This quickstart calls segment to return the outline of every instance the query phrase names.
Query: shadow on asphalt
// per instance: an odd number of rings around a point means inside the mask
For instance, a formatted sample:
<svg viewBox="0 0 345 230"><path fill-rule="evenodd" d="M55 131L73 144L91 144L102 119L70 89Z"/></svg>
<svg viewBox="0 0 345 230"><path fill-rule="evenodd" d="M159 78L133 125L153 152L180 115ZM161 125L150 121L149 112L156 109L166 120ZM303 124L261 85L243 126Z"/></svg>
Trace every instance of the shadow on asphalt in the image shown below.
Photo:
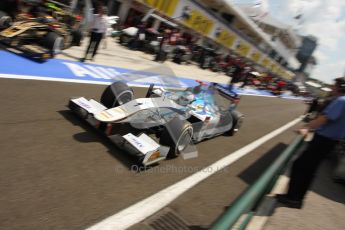
<svg viewBox="0 0 345 230"><path fill-rule="evenodd" d="M316 177L310 190L322 196L339 203L345 204L345 185L337 183L333 180L333 176L335 164L334 160L328 157L322 164L317 172ZM270 150L262 157L249 167L239 174L239 177L249 185L254 183L270 165L285 149L288 146L285 144L279 143ZM293 162L292 160L289 167L291 167ZM289 176L289 174L286 175Z"/></svg>
<svg viewBox="0 0 345 230"><path fill-rule="evenodd" d="M70 121L73 125L78 126L79 126L86 131L84 132L73 135L73 138L79 142L85 143L96 142L102 143L104 146L108 148L108 154L109 154L113 157L118 160L125 166L129 169L132 169L134 165L138 165L138 160L134 157L117 148L109 139L105 138L101 132L92 127L88 124L77 117L72 112L68 110L63 110L65 111L58 111L66 120Z"/></svg>
<svg viewBox="0 0 345 230"><path fill-rule="evenodd" d="M249 185L254 183L264 172L277 158L282 152L286 149L287 145L282 143L279 143L276 145L266 153L259 159L257 160L251 165L246 169L239 174L238 176Z"/></svg>
<svg viewBox="0 0 345 230"><path fill-rule="evenodd" d="M79 60L83 57L77 57L73 55L69 54L65 52L61 52L61 55L74 59L78 61L81 61Z"/></svg>

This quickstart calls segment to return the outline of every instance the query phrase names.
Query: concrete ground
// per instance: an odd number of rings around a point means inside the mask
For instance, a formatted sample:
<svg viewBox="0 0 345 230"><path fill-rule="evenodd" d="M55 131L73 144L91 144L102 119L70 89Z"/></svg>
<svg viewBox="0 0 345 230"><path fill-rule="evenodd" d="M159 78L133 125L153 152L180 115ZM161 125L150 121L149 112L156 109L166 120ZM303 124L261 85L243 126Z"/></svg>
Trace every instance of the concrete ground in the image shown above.
<svg viewBox="0 0 345 230"><path fill-rule="evenodd" d="M267 223L263 229L268 230L284 229L285 230L322 230L326 229L331 230L343 229L345 225L345 185L335 183L332 179L332 175L334 167L333 162L326 160L322 165L316 176L314 183L307 195L302 209L291 209L277 203L273 213L268 219Z"/></svg>
<svg viewBox="0 0 345 230"><path fill-rule="evenodd" d="M117 42L117 38L112 38L108 37L106 41L107 45L105 49L103 40L99 47L98 53L95 57L94 61L86 61L86 63L91 63L110 66L125 68L136 70L149 70L161 65L162 64L154 61L154 55L145 53L141 51L135 51L131 50L126 47L121 45ZM167 61L163 64L172 69L176 76L219 83L228 83L230 79L229 76L207 70L204 70L193 64L186 65L186 64L179 65L171 61ZM85 39L80 47L72 47L62 52L62 53L56 56L58 58L75 61L85 56L86 47L88 44L88 39Z"/></svg>
<svg viewBox="0 0 345 230"><path fill-rule="evenodd" d="M247 230L303 230L321 230L326 229L331 230L342 229L345 224L344 214L345 212L345 184L336 183L333 179L334 169L336 162L332 159L326 159L320 167L317 173L313 183L304 200L304 206L300 209L295 209L289 208L277 202L274 198L275 194L285 194L288 187L289 177L289 169L285 174L280 177L271 192L265 198L254 217L247 227Z"/></svg>

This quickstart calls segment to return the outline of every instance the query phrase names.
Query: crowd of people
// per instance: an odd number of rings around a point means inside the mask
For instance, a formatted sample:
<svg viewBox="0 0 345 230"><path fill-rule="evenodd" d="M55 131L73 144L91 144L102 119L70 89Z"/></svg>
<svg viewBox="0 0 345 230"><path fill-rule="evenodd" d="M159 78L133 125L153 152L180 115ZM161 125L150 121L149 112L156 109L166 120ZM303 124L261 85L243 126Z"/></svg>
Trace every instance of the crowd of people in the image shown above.
<svg viewBox="0 0 345 230"><path fill-rule="evenodd" d="M172 23L161 22L157 29L154 28L153 18L148 17L148 19L143 21L145 15L141 14L130 14L121 24L123 28L119 28L118 39L120 43L134 50L140 50L154 55L154 60L158 62L163 62L169 60L179 64L195 64L204 69L225 74L229 76L229 89L232 89L235 83L241 88L250 86L262 90L270 91L273 95L278 95L285 90L289 90L298 95L298 90L293 84L268 70L264 71L249 59L241 57L234 52L223 48L218 44L210 39L176 24ZM108 22L107 10L101 1L95 1L94 10L92 19L87 26L87 33L90 38L85 54L80 59L80 61L93 60L95 57L102 41L108 35L107 32L110 26ZM46 1L42 1L27 8L27 13L37 18L46 6ZM24 5L24 2L12 1L17 3L12 5L18 7L12 10L16 15L20 15L18 5ZM132 29L133 33L127 33ZM236 83L243 82L240 84Z"/></svg>
<svg viewBox="0 0 345 230"><path fill-rule="evenodd" d="M120 23L122 27L118 28L119 42L134 50L140 50L154 55L154 61L163 62L170 59L172 61L179 64L195 64L204 69L225 74L229 76L229 89L232 89L234 84L238 84L241 88L250 86L262 90L267 90L276 96L287 90L296 95L300 93L297 87L292 83L272 72L268 70L263 71L263 68L246 58L238 56L234 51L226 50L218 44L210 39L179 25L172 23L161 22L159 27L155 30L153 19L149 17L143 21L146 15L137 12L131 14L124 20ZM94 13L91 21L87 26L87 30L90 40L84 55L80 59L80 61L93 60L102 41L108 35L107 32L110 26L107 19L107 10L102 1L94 1ZM33 4L27 4L26 2L18 0L6 0L6 10L16 16L22 14L23 8L27 8L26 13L34 17L39 17L39 14L47 11L47 1L43 0ZM130 28L135 29L133 33L126 33ZM82 13L76 14L83 18ZM242 82L242 84L236 83Z"/></svg>
<svg viewBox="0 0 345 230"><path fill-rule="evenodd" d="M263 67L260 67L252 61L246 58L241 57L233 51L227 51L214 41L205 37L203 38L198 34L194 33L189 30L182 27L172 27L162 22L158 29L153 29L153 23L140 21L138 17L132 17L126 20L119 36L119 42L131 49L151 53L154 57L154 61L162 62L170 60L178 64L195 64L204 69L225 74L232 78L229 80L230 90L235 83L243 82L240 87L249 86L263 90L269 91L275 95L279 95L285 90L289 90L294 94L298 94L298 88L291 82L268 70L262 71Z"/></svg>

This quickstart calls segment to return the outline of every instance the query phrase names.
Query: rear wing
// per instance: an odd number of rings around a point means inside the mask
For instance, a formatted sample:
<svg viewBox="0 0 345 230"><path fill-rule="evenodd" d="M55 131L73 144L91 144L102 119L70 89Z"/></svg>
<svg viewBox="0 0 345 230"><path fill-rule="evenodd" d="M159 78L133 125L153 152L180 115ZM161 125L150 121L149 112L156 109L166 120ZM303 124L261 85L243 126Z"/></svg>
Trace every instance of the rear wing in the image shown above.
<svg viewBox="0 0 345 230"><path fill-rule="evenodd" d="M236 93L232 91L228 91L230 90L221 85L217 84L215 86L220 95L226 99L227 99L235 103L238 103L240 99L240 96Z"/></svg>

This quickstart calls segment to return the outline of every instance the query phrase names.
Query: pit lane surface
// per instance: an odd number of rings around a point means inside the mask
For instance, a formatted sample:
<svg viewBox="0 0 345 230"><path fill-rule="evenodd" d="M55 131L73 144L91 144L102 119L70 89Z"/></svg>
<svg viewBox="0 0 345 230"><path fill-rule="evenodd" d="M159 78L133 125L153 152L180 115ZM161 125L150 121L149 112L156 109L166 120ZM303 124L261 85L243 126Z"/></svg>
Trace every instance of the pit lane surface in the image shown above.
<svg viewBox="0 0 345 230"><path fill-rule="evenodd" d="M246 115L244 125L236 137L221 136L198 144L199 157L188 160L180 158L162 162L158 167L137 173L132 170L133 161L124 153L114 147L68 111L65 106L70 97L80 95L98 99L105 86L70 83L5 79L0 79L1 104L2 110L0 117L0 194L0 229L83 229L149 196L211 164L217 160L291 121L303 113L305 107L301 101L261 97L243 96L238 110ZM218 173L195 187L170 204L170 208L187 220L192 226L207 226L251 183L255 180L277 155L295 136L291 131L283 134L267 143L225 170ZM145 90L136 89L136 97L144 96ZM142 224L132 227L142 230Z"/></svg>

